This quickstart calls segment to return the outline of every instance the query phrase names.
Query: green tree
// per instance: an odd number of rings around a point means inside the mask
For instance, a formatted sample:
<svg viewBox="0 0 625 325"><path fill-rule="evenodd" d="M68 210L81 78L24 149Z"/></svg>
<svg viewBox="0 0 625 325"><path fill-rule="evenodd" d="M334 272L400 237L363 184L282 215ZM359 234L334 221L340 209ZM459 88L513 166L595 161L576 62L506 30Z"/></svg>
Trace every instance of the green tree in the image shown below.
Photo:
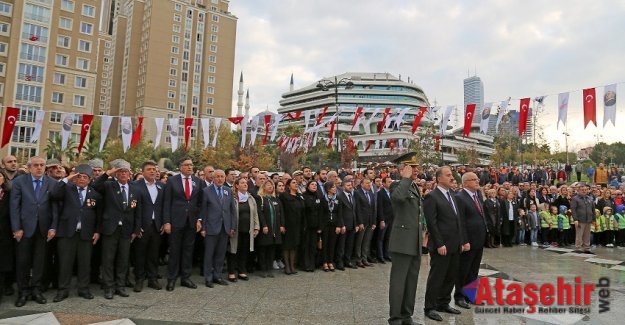
<svg viewBox="0 0 625 325"><path fill-rule="evenodd" d="M432 123L426 125L420 126L416 133L416 137L412 139L408 147L410 151L414 151L416 159L422 164L436 164L440 163L440 158L439 154L436 150L436 143L435 138L438 133L438 127Z"/></svg>
<svg viewBox="0 0 625 325"><path fill-rule="evenodd" d="M116 159L123 159L129 162L134 170L139 170L141 166L145 161L150 160L153 152L153 143L144 141L144 137L143 137L136 146L130 148L124 153L121 139L118 138L107 141L106 148L106 153L104 161L108 163ZM107 169L108 165L105 165L105 169Z"/></svg>
<svg viewBox="0 0 625 325"><path fill-rule="evenodd" d="M46 153L46 157L58 159L61 162L66 161L70 161L76 156L77 150L77 145L73 139L68 139L67 145L65 149L62 149L62 137L60 133L51 138L48 138L48 142L45 149Z"/></svg>

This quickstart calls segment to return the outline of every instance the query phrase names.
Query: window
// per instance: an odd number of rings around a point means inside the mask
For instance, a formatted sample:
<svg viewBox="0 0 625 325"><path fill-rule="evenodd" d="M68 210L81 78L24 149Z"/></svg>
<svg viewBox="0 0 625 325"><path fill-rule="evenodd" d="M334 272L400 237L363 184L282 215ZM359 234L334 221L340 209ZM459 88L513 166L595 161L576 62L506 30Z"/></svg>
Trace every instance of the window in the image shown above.
<svg viewBox="0 0 625 325"><path fill-rule="evenodd" d="M52 95L52 103L62 104L63 102L64 97L64 93L60 92L53 92Z"/></svg>
<svg viewBox="0 0 625 325"><path fill-rule="evenodd" d="M65 84L65 78L66 78L65 74L59 73L54 73L53 78L53 82L54 84L63 85Z"/></svg>
<svg viewBox="0 0 625 325"><path fill-rule="evenodd" d="M90 36L93 32L93 26L91 23L81 22L80 27L80 32L84 34L89 34Z"/></svg>
<svg viewBox="0 0 625 325"><path fill-rule="evenodd" d="M207 93L212 94L214 94L214 87L210 86L208 87L207 88Z"/></svg>
<svg viewBox="0 0 625 325"><path fill-rule="evenodd" d="M179 51L178 47L172 46L171 49L171 53L176 54L180 53L179 52Z"/></svg>
<svg viewBox="0 0 625 325"><path fill-rule="evenodd" d="M58 65L63 66L67 66L68 64L68 57L64 55L58 54L56 54L55 59L55 64Z"/></svg>
<svg viewBox="0 0 625 325"><path fill-rule="evenodd" d="M174 109L175 104L173 103L175 102L167 102L167 108L170 109Z"/></svg>
<svg viewBox="0 0 625 325"><path fill-rule="evenodd" d="M177 70L175 68L171 68L170 71L169 75L170 74L172 76L176 76L177 74Z"/></svg>
<svg viewBox="0 0 625 325"><path fill-rule="evenodd" d="M25 43L21 43L20 58L26 60L42 62L45 62L46 54L46 49L47 48Z"/></svg>
<svg viewBox="0 0 625 325"><path fill-rule="evenodd" d="M0 14L8 16L11 16L12 14L12 5L5 2L0 2Z"/></svg>
<svg viewBox="0 0 625 325"><path fill-rule="evenodd" d="M181 16L178 14L174 14L174 17L173 18L175 22L181 22Z"/></svg>
<svg viewBox="0 0 625 325"><path fill-rule="evenodd" d="M64 17L60 17L59 20L59 28L70 30L72 29L72 23L73 23L72 19Z"/></svg>
<svg viewBox="0 0 625 325"><path fill-rule="evenodd" d="M83 107L85 106L86 98L85 96L81 95L74 95L73 105L76 106Z"/></svg>
<svg viewBox="0 0 625 325"><path fill-rule="evenodd" d="M92 44L88 41L84 40L79 40L79 50L83 52L90 52L91 50L90 45Z"/></svg>
<svg viewBox="0 0 625 325"><path fill-rule="evenodd" d="M189 62L184 62L183 60L182 66L182 70L184 71L188 71L189 69Z"/></svg>
<svg viewBox="0 0 625 325"><path fill-rule="evenodd" d="M61 115L63 115L59 112L50 112L50 117L49 121L55 123L60 123L61 121Z"/></svg>
<svg viewBox="0 0 625 325"><path fill-rule="evenodd" d="M176 93L173 91L168 91L168 98L172 99L175 98Z"/></svg>
<svg viewBox="0 0 625 325"><path fill-rule="evenodd" d="M211 26L211 30L213 33L217 33L219 30L218 26L213 24Z"/></svg>
<svg viewBox="0 0 625 325"><path fill-rule="evenodd" d="M210 51L213 52L217 52L217 46L213 44L211 44L210 47Z"/></svg>
<svg viewBox="0 0 625 325"><path fill-rule="evenodd" d="M50 9L40 6L27 3L24 8L24 18L31 20L47 23L50 21Z"/></svg>
<svg viewBox="0 0 625 325"><path fill-rule="evenodd" d="M0 76L5 76L5 63L0 63Z"/></svg>
<svg viewBox="0 0 625 325"><path fill-rule="evenodd" d="M209 58L209 62L214 63L216 63L216 56L214 55L210 55Z"/></svg>
<svg viewBox="0 0 625 325"><path fill-rule="evenodd" d="M21 80L29 81L42 82L44 73L44 67L31 64L20 63L18 69L18 78Z"/></svg>
<svg viewBox="0 0 625 325"><path fill-rule="evenodd" d="M79 69L84 70L88 70L90 61L88 59L78 58L77 57L76 64L76 68Z"/></svg>
<svg viewBox="0 0 625 325"><path fill-rule="evenodd" d="M70 37L61 35L60 34L57 38L57 46L65 48L69 48L70 46Z"/></svg>
<svg viewBox="0 0 625 325"><path fill-rule="evenodd" d="M174 79L169 79L169 86L172 87L176 87L176 80Z"/></svg>
<svg viewBox="0 0 625 325"><path fill-rule="evenodd" d="M8 47L8 44L6 43L0 42L0 55L2 55L6 56Z"/></svg>
<svg viewBox="0 0 625 325"><path fill-rule="evenodd" d="M82 15L90 17L95 17L95 7L91 5L83 4L82 9Z"/></svg>
<svg viewBox="0 0 625 325"><path fill-rule="evenodd" d="M212 97L208 97L207 100L207 104L209 105L213 105L214 99Z"/></svg>
<svg viewBox="0 0 625 325"><path fill-rule="evenodd" d="M75 79L75 87L80 88L86 88L87 86L87 78L78 76L76 76Z"/></svg>
<svg viewBox="0 0 625 325"><path fill-rule="evenodd" d="M212 21L215 22L219 22L219 16L217 15L212 15Z"/></svg>
<svg viewBox="0 0 625 325"><path fill-rule="evenodd" d="M181 25L173 25L173 31L177 33L179 33L181 29L180 26Z"/></svg>
<svg viewBox="0 0 625 325"><path fill-rule="evenodd" d="M177 44L178 42L179 44L180 39L181 38L177 35L173 35L172 38L172 42Z"/></svg>
<svg viewBox="0 0 625 325"><path fill-rule="evenodd" d="M217 35L211 35L211 42L215 42L214 43L218 42L218 39Z"/></svg>
<svg viewBox="0 0 625 325"><path fill-rule="evenodd" d="M30 85L22 84L18 83L15 96L16 100L30 101L40 103L41 101L42 87Z"/></svg>
<svg viewBox="0 0 625 325"><path fill-rule="evenodd" d="M19 121L28 122L34 122L35 120L36 112L39 108L32 106L16 105L20 110L19 116L18 119Z"/></svg>
<svg viewBox="0 0 625 325"><path fill-rule="evenodd" d="M215 76L209 76L208 79L208 83L215 83Z"/></svg>
<svg viewBox="0 0 625 325"><path fill-rule="evenodd" d="M181 8L181 4L177 3L175 3L174 7L175 11L180 12L182 7Z"/></svg>
<svg viewBox="0 0 625 325"><path fill-rule="evenodd" d="M28 23L24 23L22 29L22 39L24 39L33 42L48 42L48 34L49 30L45 27Z"/></svg>
<svg viewBox="0 0 625 325"><path fill-rule="evenodd" d="M216 67L211 65L210 67L209 65L209 70L208 68L209 73L215 73L216 71Z"/></svg>
<svg viewBox="0 0 625 325"><path fill-rule="evenodd" d="M3 97L4 89L4 83L0 83L0 97Z"/></svg>
<svg viewBox="0 0 625 325"><path fill-rule="evenodd" d="M74 10L74 1L72 0L61 0L61 9L67 11L73 12Z"/></svg>
<svg viewBox="0 0 625 325"><path fill-rule="evenodd" d="M213 113L213 109L211 108L207 108L207 110L206 110L208 115L212 115Z"/></svg>
<svg viewBox="0 0 625 325"><path fill-rule="evenodd" d="M178 63L178 59L174 57L171 57L170 62L172 65L177 65Z"/></svg>
<svg viewBox="0 0 625 325"><path fill-rule="evenodd" d="M34 131L34 127L18 126L17 125L14 129L12 137L12 141L14 142L25 143L29 143L32 135Z"/></svg>

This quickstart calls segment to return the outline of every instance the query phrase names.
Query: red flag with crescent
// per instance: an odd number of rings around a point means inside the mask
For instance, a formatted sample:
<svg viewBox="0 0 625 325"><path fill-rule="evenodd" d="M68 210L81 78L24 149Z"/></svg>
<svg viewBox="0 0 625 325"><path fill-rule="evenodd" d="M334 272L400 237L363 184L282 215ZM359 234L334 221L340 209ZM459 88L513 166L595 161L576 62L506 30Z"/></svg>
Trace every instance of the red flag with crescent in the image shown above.
<svg viewBox="0 0 625 325"><path fill-rule="evenodd" d="M333 120L330 126L329 138L328 143L328 147L331 147L333 142L334 133L335 129L336 120Z"/></svg>
<svg viewBox="0 0 625 325"><path fill-rule="evenodd" d="M470 133L471 129L471 125L473 120L474 111L475 113L476 104L467 104L465 111L463 137L468 137Z"/></svg>
<svg viewBox="0 0 625 325"><path fill-rule="evenodd" d="M321 121L326 114L326 113L328 109L328 107L324 107L322 111L318 117L317 118L316 125L318 125L322 122Z"/></svg>
<svg viewBox="0 0 625 325"><path fill-rule="evenodd" d="M440 150L441 136L439 135L435 135L435 148L436 152L440 152Z"/></svg>
<svg viewBox="0 0 625 325"><path fill-rule="evenodd" d="M427 107L420 107L419 111L416 114L413 122L411 131L413 135L415 133L420 123L420 122L424 115L427 109Z"/></svg>
<svg viewBox="0 0 625 325"><path fill-rule="evenodd" d="M93 118L93 115L89 114L83 114L82 120L82 124L80 137L80 141L77 149L78 153L79 156L81 152L86 138L86 137L89 132Z"/></svg>
<svg viewBox="0 0 625 325"><path fill-rule="evenodd" d="M265 134L263 140L263 145L266 145L268 137L270 125L271 119L272 116L267 114L267 115L264 116L264 122Z"/></svg>
<svg viewBox="0 0 625 325"><path fill-rule="evenodd" d="M371 145L374 143L374 140L368 140L364 152L366 152L370 149Z"/></svg>
<svg viewBox="0 0 625 325"><path fill-rule="evenodd" d="M301 117L302 111L298 111L294 113L296 114L291 113L287 113L286 116L285 120L290 119L294 120L298 120Z"/></svg>
<svg viewBox="0 0 625 325"><path fill-rule="evenodd" d="M583 89L583 100L584 122L584 128L586 128L591 121L597 127L596 116L596 97L595 88Z"/></svg>
<svg viewBox="0 0 625 325"><path fill-rule="evenodd" d="M17 117L21 109L12 107L7 107L6 109L3 127L2 143L0 147L4 147L7 143L8 144L11 138Z"/></svg>
<svg viewBox="0 0 625 325"><path fill-rule="evenodd" d="M244 118L243 116L238 116L236 117L228 117L228 120L234 124L240 124Z"/></svg>
<svg viewBox="0 0 625 325"><path fill-rule="evenodd" d="M354 118L352 122L352 129L351 127L352 131L354 127L358 122L363 111L363 107L357 107L357 109Z"/></svg>
<svg viewBox="0 0 625 325"><path fill-rule="evenodd" d="M194 119L190 117L186 117L184 120L184 125L185 129L184 138L185 144L184 148L185 152L187 151L191 129L193 120Z"/></svg>
<svg viewBox="0 0 625 325"><path fill-rule="evenodd" d="M393 152L395 148L395 139L391 139L388 141L390 141L389 145L391 153L392 152Z"/></svg>
<svg viewBox="0 0 625 325"><path fill-rule="evenodd" d="M529 110L530 98L522 98L520 101L520 106L519 121L518 132L519 136L521 136L526 132L528 116L529 116Z"/></svg>
<svg viewBox="0 0 625 325"><path fill-rule="evenodd" d="M379 123L378 121L377 130L380 135L383 131L386 124L386 122L387 118L390 113L391 109L390 107L386 107L384 112L383 115L382 119Z"/></svg>
<svg viewBox="0 0 625 325"><path fill-rule="evenodd" d="M131 147L135 147L139 142L141 138L142 133L142 129L143 117L138 117L137 119L138 123L137 126L132 135L131 142Z"/></svg>

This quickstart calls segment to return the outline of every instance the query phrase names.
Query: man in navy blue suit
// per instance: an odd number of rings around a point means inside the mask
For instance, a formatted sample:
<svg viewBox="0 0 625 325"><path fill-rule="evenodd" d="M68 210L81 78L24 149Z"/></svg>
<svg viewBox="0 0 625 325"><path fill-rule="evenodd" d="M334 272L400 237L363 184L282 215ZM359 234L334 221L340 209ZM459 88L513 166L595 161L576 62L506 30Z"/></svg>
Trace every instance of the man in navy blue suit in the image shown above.
<svg viewBox="0 0 625 325"><path fill-rule="evenodd" d="M203 220L203 227L201 233L204 238L205 247L204 254L204 270L205 286L212 288L214 283L227 286L227 282L221 277L227 246L228 236L232 237L235 233L236 229L236 215L235 204L232 191L229 187L224 186L225 178L225 172L222 170L216 170L214 174L213 184L203 189L202 194L201 219Z"/></svg>
<svg viewBox="0 0 625 325"><path fill-rule="evenodd" d="M15 304L16 308L24 306L31 295L36 302L44 305L47 301L40 291L41 281L44 270L46 243L55 237L58 218L56 210L50 195L56 182L44 174L45 170L45 159L36 156L30 158L28 162L29 174L16 178L13 182L10 201L10 209L11 225L14 237L17 241L16 252L16 276L19 294Z"/></svg>

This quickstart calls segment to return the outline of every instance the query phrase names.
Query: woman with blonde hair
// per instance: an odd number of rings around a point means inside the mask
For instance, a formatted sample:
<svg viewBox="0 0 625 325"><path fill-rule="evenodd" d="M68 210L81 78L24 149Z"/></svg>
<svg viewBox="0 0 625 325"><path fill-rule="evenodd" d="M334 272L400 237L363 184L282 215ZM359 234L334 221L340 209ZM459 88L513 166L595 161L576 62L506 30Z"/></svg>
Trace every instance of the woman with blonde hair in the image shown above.
<svg viewBox="0 0 625 325"><path fill-rule="evenodd" d="M280 201L275 194L275 185L271 180L267 180L258 191L258 197L260 197L258 213L261 231L256 238L256 243L261 274L261 277L273 277L272 269L272 263L275 258L275 254L276 246L282 244L282 235L285 231L283 209Z"/></svg>

